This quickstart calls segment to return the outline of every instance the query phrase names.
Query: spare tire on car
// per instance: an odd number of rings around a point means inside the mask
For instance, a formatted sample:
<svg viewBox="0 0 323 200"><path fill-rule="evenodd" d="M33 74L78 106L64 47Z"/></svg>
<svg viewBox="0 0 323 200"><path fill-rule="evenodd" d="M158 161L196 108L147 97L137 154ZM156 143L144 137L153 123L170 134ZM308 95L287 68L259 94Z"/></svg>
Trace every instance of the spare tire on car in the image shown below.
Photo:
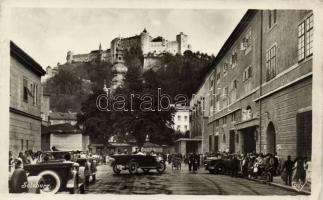
<svg viewBox="0 0 323 200"><path fill-rule="evenodd" d="M45 170L38 174L42 179L43 183L43 187L40 189L40 193L43 194L54 194L58 192L61 187L62 183L61 179L60 178L57 173L51 170Z"/></svg>

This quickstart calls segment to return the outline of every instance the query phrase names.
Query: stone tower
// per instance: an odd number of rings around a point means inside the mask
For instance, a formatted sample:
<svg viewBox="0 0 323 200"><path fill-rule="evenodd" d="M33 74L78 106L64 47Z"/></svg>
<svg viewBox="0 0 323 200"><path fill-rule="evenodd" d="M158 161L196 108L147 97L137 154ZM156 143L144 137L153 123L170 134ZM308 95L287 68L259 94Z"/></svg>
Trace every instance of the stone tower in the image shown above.
<svg viewBox="0 0 323 200"><path fill-rule="evenodd" d="M74 55L72 51L68 51L67 54L67 58L66 56L67 63L70 63L68 64L72 63L73 59L73 55Z"/></svg>
<svg viewBox="0 0 323 200"><path fill-rule="evenodd" d="M118 87L122 87L124 79L124 77L128 70L129 69L125 66L123 56L123 50L122 48L118 46L118 42L116 45L117 46L116 51L115 58L116 58L112 68L112 72L114 76L111 83L111 87L112 91L116 90Z"/></svg>
<svg viewBox="0 0 323 200"><path fill-rule="evenodd" d="M103 55L104 57L102 47L100 42L99 47L98 53L99 52L98 56L98 60L101 62L104 60Z"/></svg>
<svg viewBox="0 0 323 200"><path fill-rule="evenodd" d="M182 32L179 33L181 34L176 35L176 40L178 44L178 52L179 54L183 54L183 52L189 49L189 45L187 44L188 40L188 36L186 35Z"/></svg>
<svg viewBox="0 0 323 200"><path fill-rule="evenodd" d="M141 47L143 54L147 54L150 50L149 46L151 38L151 37L147 31L146 28L141 32L140 37L141 43Z"/></svg>

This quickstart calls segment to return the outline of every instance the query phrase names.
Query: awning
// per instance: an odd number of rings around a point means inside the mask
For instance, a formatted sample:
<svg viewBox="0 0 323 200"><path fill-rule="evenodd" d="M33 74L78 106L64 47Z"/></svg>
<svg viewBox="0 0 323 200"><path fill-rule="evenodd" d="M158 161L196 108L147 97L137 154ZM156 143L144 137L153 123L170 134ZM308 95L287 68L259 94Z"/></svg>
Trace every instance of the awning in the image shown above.
<svg viewBox="0 0 323 200"><path fill-rule="evenodd" d="M249 120L241 122L235 124L235 129L238 130L249 128L257 126L259 126L259 118L254 118Z"/></svg>

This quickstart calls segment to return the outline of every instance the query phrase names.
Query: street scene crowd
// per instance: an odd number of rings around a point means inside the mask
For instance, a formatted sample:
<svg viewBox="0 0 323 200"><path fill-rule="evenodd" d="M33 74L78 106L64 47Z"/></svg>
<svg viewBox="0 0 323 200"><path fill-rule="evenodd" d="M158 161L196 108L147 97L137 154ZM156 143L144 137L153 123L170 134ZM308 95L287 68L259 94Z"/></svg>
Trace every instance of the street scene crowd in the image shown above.
<svg viewBox="0 0 323 200"><path fill-rule="evenodd" d="M24 169L24 165L50 162L51 159L60 159L64 162L69 162L71 161L81 163L80 166L84 166L84 170L82 174L84 178L84 183L87 184L94 183L96 179L97 166L101 164L109 164L114 159L110 156L117 155L121 155L132 154L156 156L157 159L169 164L172 170L181 170L183 164L185 168L188 167L189 173L197 173L200 168L203 168L208 160L216 160L225 161L228 163L220 174L229 174L233 177L239 177L251 179L262 179L264 174L266 175L265 181L272 182L275 176L280 176L286 185L291 186L293 181L302 184L306 183L309 178L310 180L310 175L306 173L309 167L309 162L307 159L300 156L292 160L290 155L284 160L276 155L278 153L272 154L255 153L239 154L240 153L232 154L224 152L197 154L195 153L182 154L178 153L157 153L152 150L148 152L146 152L138 147L134 152L128 153L126 149L122 152L118 151L115 153L111 153L104 155L94 155L88 152L74 151L76 152L63 152L53 147L51 152L43 152L39 151L35 152L31 150L19 153L17 157L13 156L12 152L9 152L9 171L11 192L15 193L28 192L28 188L19 187L19 186L28 184L27 174Z"/></svg>
<svg viewBox="0 0 323 200"><path fill-rule="evenodd" d="M289 154L285 160L281 159L283 158L278 157L277 153L273 154L254 153L240 154L230 154L226 152L219 152L215 153L211 153L199 154L192 153L184 155L180 154L165 154L164 159L176 169L181 169L181 163L183 163L189 167L189 171L193 171L194 172L202 166L207 159L229 160L229 164L228 169L233 177L242 177L246 178L255 179L259 178L265 172L268 176L269 179L266 181L272 182L274 176L281 176L286 185L291 186L293 180L294 181L303 184L310 178L309 173L307 176L306 172L309 168L309 159L299 156L292 160Z"/></svg>

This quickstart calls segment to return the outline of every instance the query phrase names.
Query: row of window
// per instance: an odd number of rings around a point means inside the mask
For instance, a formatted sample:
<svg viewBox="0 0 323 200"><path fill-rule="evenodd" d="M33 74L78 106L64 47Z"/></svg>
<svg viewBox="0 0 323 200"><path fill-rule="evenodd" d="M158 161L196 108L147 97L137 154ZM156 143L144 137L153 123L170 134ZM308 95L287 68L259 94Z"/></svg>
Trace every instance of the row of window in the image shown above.
<svg viewBox="0 0 323 200"><path fill-rule="evenodd" d="M179 115L177 117L177 121L181 121L181 117L183 116ZM184 121L188 121L188 116L184 116Z"/></svg>
<svg viewBox="0 0 323 200"><path fill-rule="evenodd" d="M188 132L188 126L186 125L183 126L184 128L185 133L187 130ZM176 130L181 130L181 125L177 125Z"/></svg>
<svg viewBox="0 0 323 200"><path fill-rule="evenodd" d="M298 25L298 60L301 61L313 54L313 15L311 15ZM275 44L266 51L266 60L265 64L266 68L266 82L276 77L277 71L276 72L277 66L277 45ZM268 10L268 27L271 28L277 21L276 10ZM243 81L247 81L251 78L253 74L251 65L244 70L243 75ZM238 59L236 50L233 51L231 58L231 63L232 69L236 64ZM246 41L251 40L251 31L249 31L246 36L243 40L244 46L243 44L241 50L245 50L247 46ZM228 72L229 63L225 62L223 65L223 71L225 77ZM231 83L231 90L236 89L237 87L237 80L233 80ZM223 90L223 95L228 95L230 90L226 86ZM216 75L215 80L216 78L217 83L221 77L220 70ZM212 78L211 80L210 87L213 88L214 86L214 82ZM211 106L213 106L213 100L211 100ZM218 98L216 97L215 101L218 101Z"/></svg>

